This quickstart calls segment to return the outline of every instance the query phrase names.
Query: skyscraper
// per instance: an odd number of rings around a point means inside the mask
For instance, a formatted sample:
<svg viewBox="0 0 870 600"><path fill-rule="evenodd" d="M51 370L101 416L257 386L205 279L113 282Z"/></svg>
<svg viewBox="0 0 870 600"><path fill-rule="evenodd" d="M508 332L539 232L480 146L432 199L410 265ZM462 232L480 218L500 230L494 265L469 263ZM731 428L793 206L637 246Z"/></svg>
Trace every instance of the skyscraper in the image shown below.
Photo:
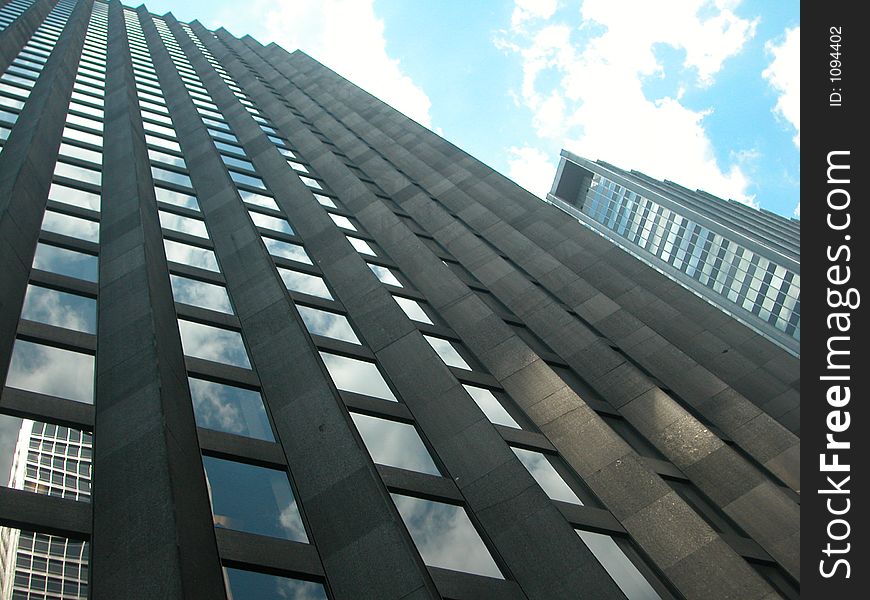
<svg viewBox="0 0 870 600"><path fill-rule="evenodd" d="M794 379L794 357L728 315L709 319L702 300L305 55L103 0L35 0L0 31L0 278L0 459L18 472L25 450L35 469L34 489L0 488L6 556L29 556L16 598L119 598L346 599L795 598L798 578L799 439L747 393ZM93 439L92 493L56 494L38 484L43 449L57 475L82 468L81 458L59 453L60 444ZM64 560L79 567L76 591L52 575L50 554L37 553L48 537L81 552ZM666 302L684 309L687 340L641 312ZM727 372L712 369L703 349L738 357ZM44 557L48 576L33 568Z"/></svg>

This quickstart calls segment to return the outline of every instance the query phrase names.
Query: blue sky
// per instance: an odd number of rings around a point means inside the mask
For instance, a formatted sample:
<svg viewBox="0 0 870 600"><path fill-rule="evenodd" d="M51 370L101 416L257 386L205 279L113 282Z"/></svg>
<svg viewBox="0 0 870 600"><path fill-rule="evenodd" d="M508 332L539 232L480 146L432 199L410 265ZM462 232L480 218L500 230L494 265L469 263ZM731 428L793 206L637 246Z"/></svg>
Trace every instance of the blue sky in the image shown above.
<svg viewBox="0 0 870 600"><path fill-rule="evenodd" d="M172 11L180 20L198 19L209 27L224 26L236 35L250 34L265 43L273 40L289 50L301 49L540 196L548 191L561 149L728 197L790 217L799 214L799 1L726 0L530 0L409 2L405 0L249 0L242 11L230 0L159 0L145 3L154 12Z"/></svg>

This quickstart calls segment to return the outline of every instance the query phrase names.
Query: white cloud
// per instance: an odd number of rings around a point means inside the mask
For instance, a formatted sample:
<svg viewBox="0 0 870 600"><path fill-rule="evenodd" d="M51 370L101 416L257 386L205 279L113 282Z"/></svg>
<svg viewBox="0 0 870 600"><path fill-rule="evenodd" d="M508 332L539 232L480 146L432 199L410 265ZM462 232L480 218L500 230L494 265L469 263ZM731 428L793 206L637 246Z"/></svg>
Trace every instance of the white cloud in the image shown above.
<svg viewBox="0 0 870 600"><path fill-rule="evenodd" d="M800 26L787 30L781 43L777 45L772 41L768 41L765 46L766 49L774 58L768 67L761 74L779 94L774 111L780 115L798 130L793 140L796 146L800 148Z"/></svg>
<svg viewBox="0 0 870 600"><path fill-rule="evenodd" d="M511 22L513 27L520 27L524 22L534 19L548 19L554 14L557 8L557 0L515 0L515 7L512 13Z"/></svg>
<svg viewBox="0 0 870 600"><path fill-rule="evenodd" d="M567 23L562 15L543 21L526 21L501 35L495 42L498 47L521 56L523 73L521 100L533 112L533 125L540 138L591 159L602 159L626 168L641 170L654 177L673 179L685 185L752 204L754 200L747 192L750 181L739 162L720 167L711 141L704 127L704 119L713 109L694 110L681 103L682 93L650 101L642 91L645 78L669 76L655 56L656 46L665 45L684 51L684 67L695 80L679 82L681 87L708 88L727 59L737 54L754 34L757 22L738 17L733 11L736 1L720 0L711 5L703 0L664 0L654 3L643 0L584 0L579 17ZM524 5L517 1L516 11Z"/></svg>
<svg viewBox="0 0 870 600"><path fill-rule="evenodd" d="M526 146L527 147L511 147L509 151L510 157L508 161L509 168L508 176L518 184L539 197L545 197L549 191L556 172L556 157L549 155L538 149Z"/></svg>
<svg viewBox="0 0 870 600"><path fill-rule="evenodd" d="M799 201L793 212L793 214L796 218L800 219L800 203Z"/></svg>
<svg viewBox="0 0 870 600"><path fill-rule="evenodd" d="M427 95L401 68L399 61L387 53L384 21L375 14L374 0L258 0L243 13L258 15L257 21L252 21L245 15L220 14L215 20L222 21L229 29L236 29L238 20L243 18L245 31L263 43L274 42L291 52L299 49L388 104L427 127L433 126L430 112L431 102Z"/></svg>

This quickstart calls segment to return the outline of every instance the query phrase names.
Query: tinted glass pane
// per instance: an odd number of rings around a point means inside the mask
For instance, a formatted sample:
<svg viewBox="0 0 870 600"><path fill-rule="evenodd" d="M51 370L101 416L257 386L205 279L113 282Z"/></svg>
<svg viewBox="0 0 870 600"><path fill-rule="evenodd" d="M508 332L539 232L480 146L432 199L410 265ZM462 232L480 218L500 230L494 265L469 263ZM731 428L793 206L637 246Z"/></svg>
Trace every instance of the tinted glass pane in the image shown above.
<svg viewBox="0 0 870 600"><path fill-rule="evenodd" d="M28 285L21 315L25 319L89 333L96 333L96 300L82 296L32 285Z"/></svg>
<svg viewBox="0 0 870 600"><path fill-rule="evenodd" d="M393 401L397 400L381 375L376 365L372 363L323 352L319 352L335 384L338 389Z"/></svg>
<svg viewBox="0 0 870 600"><path fill-rule="evenodd" d="M540 486L551 499L580 505L584 504L571 489L543 454L538 452L512 447L513 451Z"/></svg>
<svg viewBox="0 0 870 600"><path fill-rule="evenodd" d="M226 313L233 314L233 309L225 287L171 274L172 291L175 301Z"/></svg>
<svg viewBox="0 0 870 600"><path fill-rule="evenodd" d="M659 595L611 537L607 535L588 531L576 530L578 534L629 600L661 600Z"/></svg>
<svg viewBox="0 0 870 600"><path fill-rule="evenodd" d="M9 371L6 382L7 386L87 403L93 403L94 375L94 356L56 348L19 339L15 341Z"/></svg>
<svg viewBox="0 0 870 600"><path fill-rule="evenodd" d="M327 600L327 596L322 585L317 583L249 571L226 568L226 573L233 600Z"/></svg>
<svg viewBox="0 0 870 600"><path fill-rule="evenodd" d="M293 235L294 231L286 220L267 215L253 211L249 211L252 219L256 226Z"/></svg>
<svg viewBox="0 0 870 600"><path fill-rule="evenodd" d="M180 319L178 321L184 353L189 356L246 368L250 368L250 364L240 333L229 330Z"/></svg>
<svg viewBox="0 0 870 600"><path fill-rule="evenodd" d="M165 211L159 211L159 216L161 227L208 239L208 232L204 222L200 220L178 215Z"/></svg>
<svg viewBox="0 0 870 600"><path fill-rule="evenodd" d="M399 287L403 287L401 283L389 268L367 263L370 268L377 278L383 283Z"/></svg>
<svg viewBox="0 0 870 600"><path fill-rule="evenodd" d="M504 578L463 508L447 504L396 494L391 494L401 516L422 558L427 565L497 578Z"/></svg>
<svg viewBox="0 0 870 600"><path fill-rule="evenodd" d="M87 241L95 242L99 242L99 224L96 222L67 215L49 210L45 211L41 229L44 231L57 233Z"/></svg>
<svg viewBox="0 0 870 600"><path fill-rule="evenodd" d="M399 306L408 317L412 320L429 324L434 324L428 316L420 304L414 300L394 295L393 297Z"/></svg>
<svg viewBox="0 0 870 600"><path fill-rule="evenodd" d="M207 249L197 247L186 244L164 239L164 244L167 260L184 264L216 272L220 272L216 257L213 252Z"/></svg>
<svg viewBox="0 0 870 600"><path fill-rule="evenodd" d="M298 272L279 267L278 271L288 290L311 295L331 300L332 297L323 279L317 276Z"/></svg>
<svg viewBox="0 0 870 600"><path fill-rule="evenodd" d="M422 440L413 425L356 413L350 414L374 462L385 465L436 475L440 474Z"/></svg>
<svg viewBox="0 0 870 600"><path fill-rule="evenodd" d="M263 403L261 395L255 391L189 377L190 389L197 425L206 428L269 441L275 441Z"/></svg>
<svg viewBox="0 0 870 600"><path fill-rule="evenodd" d="M52 183L48 194L49 199L59 202L96 211L100 211L100 196L95 194L56 183Z"/></svg>
<svg viewBox="0 0 870 600"><path fill-rule="evenodd" d="M464 369L471 370L471 368L458 352L451 342L440 338L424 335L425 339L447 365Z"/></svg>
<svg viewBox="0 0 870 600"><path fill-rule="evenodd" d="M360 343L351 326L348 320L345 316L335 313L298 305L297 308L308 330L313 334L319 335L358 344Z"/></svg>
<svg viewBox="0 0 870 600"><path fill-rule="evenodd" d="M263 236L263 240L269 253L274 256L285 258L299 262L309 264L313 264L303 247L297 244L286 242Z"/></svg>
<svg viewBox="0 0 870 600"><path fill-rule="evenodd" d="M308 540L288 478L284 472L227 460L204 456L203 461L209 484L215 525L219 527L308 543Z"/></svg>
<svg viewBox="0 0 870 600"><path fill-rule="evenodd" d="M364 254L373 256L377 256L377 254L368 243L364 240L350 236L346 236L348 240L357 252Z"/></svg>
<svg viewBox="0 0 870 600"><path fill-rule="evenodd" d="M494 394L490 391L486 389L463 384L463 386L484 414L492 423L517 428L521 428L504 408Z"/></svg>
<svg viewBox="0 0 870 600"><path fill-rule="evenodd" d="M155 191L156 199L159 201L199 211L199 206L196 197L189 195L173 191L156 186Z"/></svg>
<svg viewBox="0 0 870 600"><path fill-rule="evenodd" d="M34 259L33 266L35 268L89 281L96 282L98 274L98 260L95 256L61 248L38 242Z"/></svg>

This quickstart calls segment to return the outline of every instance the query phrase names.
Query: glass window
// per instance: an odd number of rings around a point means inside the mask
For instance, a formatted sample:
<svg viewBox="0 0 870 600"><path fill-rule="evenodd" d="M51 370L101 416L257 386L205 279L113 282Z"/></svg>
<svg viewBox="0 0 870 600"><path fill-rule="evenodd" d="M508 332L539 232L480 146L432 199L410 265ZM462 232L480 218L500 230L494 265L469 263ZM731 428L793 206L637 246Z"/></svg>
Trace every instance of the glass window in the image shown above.
<svg viewBox="0 0 870 600"><path fill-rule="evenodd" d="M199 206L196 197L157 186L155 186L155 196L158 201L199 211Z"/></svg>
<svg viewBox="0 0 870 600"><path fill-rule="evenodd" d="M385 284L401 288L403 286L399 280L392 271L388 268L373 264L367 263L369 267L378 279Z"/></svg>
<svg viewBox="0 0 870 600"><path fill-rule="evenodd" d="M170 276L173 294L175 301L230 314L234 313L226 288L220 285L200 281L172 274Z"/></svg>
<svg viewBox="0 0 870 600"><path fill-rule="evenodd" d="M160 222L162 227L168 229L208 239L209 238L205 223L201 220L179 215L167 211L159 210L159 216Z"/></svg>
<svg viewBox="0 0 870 600"><path fill-rule="evenodd" d="M307 173L309 172L307 168L302 164L294 161L289 160L287 161L291 168L295 170L303 173Z"/></svg>
<svg viewBox="0 0 870 600"><path fill-rule="evenodd" d="M321 584L292 578L237 569L226 568L227 579L232 597L239 600L273 600L277 599L286 600L327 600L327 596L324 588Z"/></svg>
<svg viewBox="0 0 870 600"><path fill-rule="evenodd" d="M37 246L33 264L33 268L94 282L98 280L98 260L96 256L45 244L40 242Z"/></svg>
<svg viewBox="0 0 870 600"><path fill-rule="evenodd" d="M269 237L263 236L263 240L269 253L273 256L280 257L299 262L309 264L313 264L311 260L301 245L274 239Z"/></svg>
<svg viewBox="0 0 870 600"><path fill-rule="evenodd" d="M366 395L391 401L398 401L381 374L377 366L373 363L324 352L319 353L336 387L340 390Z"/></svg>
<svg viewBox="0 0 870 600"><path fill-rule="evenodd" d="M393 295L394 299L406 315L412 320L429 324L434 324L428 316L419 302L411 299L399 296Z"/></svg>
<svg viewBox="0 0 870 600"><path fill-rule="evenodd" d="M300 176L300 178L305 185L311 188L321 190L323 189L320 183L316 180L306 176Z"/></svg>
<svg viewBox="0 0 870 600"><path fill-rule="evenodd" d="M102 136L92 133L83 131L70 127L65 127L62 134L64 138L70 139L100 147L102 146Z"/></svg>
<svg viewBox="0 0 870 600"><path fill-rule="evenodd" d="M329 197L314 193L314 198L323 206L330 208L337 208L337 206L333 200Z"/></svg>
<svg viewBox="0 0 870 600"><path fill-rule="evenodd" d="M268 189L260 178L244 174L233 170L229 170L229 173L233 181L238 184L246 185L264 190Z"/></svg>
<svg viewBox="0 0 870 600"><path fill-rule="evenodd" d="M372 416L355 413L350 414L361 436L370 455L375 463L436 475L440 474L420 436L413 425L398 422Z"/></svg>
<svg viewBox="0 0 870 600"><path fill-rule="evenodd" d="M102 156L101 152L66 143L62 143L59 150L59 154L62 156L76 158L94 163L98 165L102 164Z"/></svg>
<svg viewBox="0 0 870 600"><path fill-rule="evenodd" d="M490 422L496 424L521 429L519 425L510 415L491 391L484 388L462 384L463 386Z"/></svg>
<svg viewBox="0 0 870 600"><path fill-rule="evenodd" d="M332 213L328 213L330 217L337 226L343 228L355 231L357 231L356 227L353 224L348 218L342 215L337 215Z"/></svg>
<svg viewBox="0 0 870 600"><path fill-rule="evenodd" d="M628 600L660 600L660 596L629 559L611 536L604 534L580 530L575 530L580 537L625 595Z"/></svg>
<svg viewBox="0 0 870 600"><path fill-rule="evenodd" d="M87 297L37 286L30 284L27 288L21 318L92 334L96 332L96 300Z"/></svg>
<svg viewBox="0 0 870 600"><path fill-rule="evenodd" d="M230 166L234 166L240 168L246 169L251 171L255 171L254 167L252 163L246 160L241 159L226 155L221 153L220 156L225 165ZM238 149L234 151L239 151L242 149Z"/></svg>
<svg viewBox="0 0 870 600"><path fill-rule="evenodd" d="M46 209L41 227L41 230L65 235L87 241L95 242L99 242L99 224L93 221L67 215Z"/></svg>
<svg viewBox="0 0 870 600"><path fill-rule="evenodd" d="M58 397L85 403L92 404L94 387L94 356L18 339L14 345L6 385L10 387Z"/></svg>
<svg viewBox="0 0 870 600"><path fill-rule="evenodd" d="M288 234L293 235L294 231L287 221L283 219L267 215L254 211L249 211L252 219L256 226Z"/></svg>
<svg viewBox="0 0 870 600"><path fill-rule="evenodd" d="M447 365L464 369L471 370L471 368L468 364L462 357L450 341L428 335L424 335L425 339Z"/></svg>
<svg viewBox="0 0 870 600"><path fill-rule="evenodd" d="M265 409L262 398L259 392L242 388L189 377L189 384L197 425L201 427L238 435L269 441L275 441Z"/></svg>
<svg viewBox="0 0 870 600"><path fill-rule="evenodd" d="M267 196L253 192L239 189L238 191L243 201L250 204L278 211L280 210L272 197Z"/></svg>
<svg viewBox="0 0 870 600"><path fill-rule="evenodd" d="M330 300L333 299L324 281L321 277L278 267L278 271L285 285L288 290L310 295Z"/></svg>
<svg viewBox="0 0 870 600"><path fill-rule="evenodd" d="M73 165L58 161L55 166L54 175L71 179L81 182L88 183L99 186L101 183L101 171L95 170Z"/></svg>
<svg viewBox="0 0 870 600"><path fill-rule="evenodd" d="M176 141L153 135L151 135L146 132L145 137L147 144L179 152L181 152L181 147Z"/></svg>
<svg viewBox="0 0 870 600"><path fill-rule="evenodd" d="M151 166L151 171L152 175L155 180L162 181L190 188L192 187L192 183L189 177L184 174L153 166Z"/></svg>
<svg viewBox="0 0 870 600"><path fill-rule="evenodd" d="M150 160L167 164L181 168L186 168L186 163L182 157L149 148L148 151L148 155Z"/></svg>
<svg viewBox="0 0 870 600"><path fill-rule="evenodd" d="M571 489L548 460L545 455L539 452L511 447L514 453L545 492L551 499L580 505L584 504Z"/></svg>
<svg viewBox="0 0 870 600"><path fill-rule="evenodd" d="M215 526L230 529L307 543L308 540L286 472L205 456L203 462L208 480Z"/></svg>
<svg viewBox="0 0 870 600"><path fill-rule="evenodd" d="M198 358L250 369L251 367L242 338L239 332L185 320L179 318L178 321L182 344L185 355Z"/></svg>
<svg viewBox="0 0 870 600"><path fill-rule="evenodd" d="M373 256L377 256L377 254L374 250L369 244L369 243L362 239L350 236L346 236L348 240L357 252L364 254Z"/></svg>
<svg viewBox="0 0 870 600"><path fill-rule="evenodd" d="M424 562L430 566L466 572L494 578L503 578L502 574L463 508L456 506L393 493L392 498Z"/></svg>
<svg viewBox="0 0 870 600"><path fill-rule="evenodd" d="M307 328L310 333L327 337L345 341L356 344L360 344L359 340L355 334L348 320L344 315L300 305L296 306Z"/></svg>
<svg viewBox="0 0 870 600"><path fill-rule="evenodd" d="M220 271L215 254L210 250L182 243L164 239L164 246L167 260L216 272Z"/></svg>

